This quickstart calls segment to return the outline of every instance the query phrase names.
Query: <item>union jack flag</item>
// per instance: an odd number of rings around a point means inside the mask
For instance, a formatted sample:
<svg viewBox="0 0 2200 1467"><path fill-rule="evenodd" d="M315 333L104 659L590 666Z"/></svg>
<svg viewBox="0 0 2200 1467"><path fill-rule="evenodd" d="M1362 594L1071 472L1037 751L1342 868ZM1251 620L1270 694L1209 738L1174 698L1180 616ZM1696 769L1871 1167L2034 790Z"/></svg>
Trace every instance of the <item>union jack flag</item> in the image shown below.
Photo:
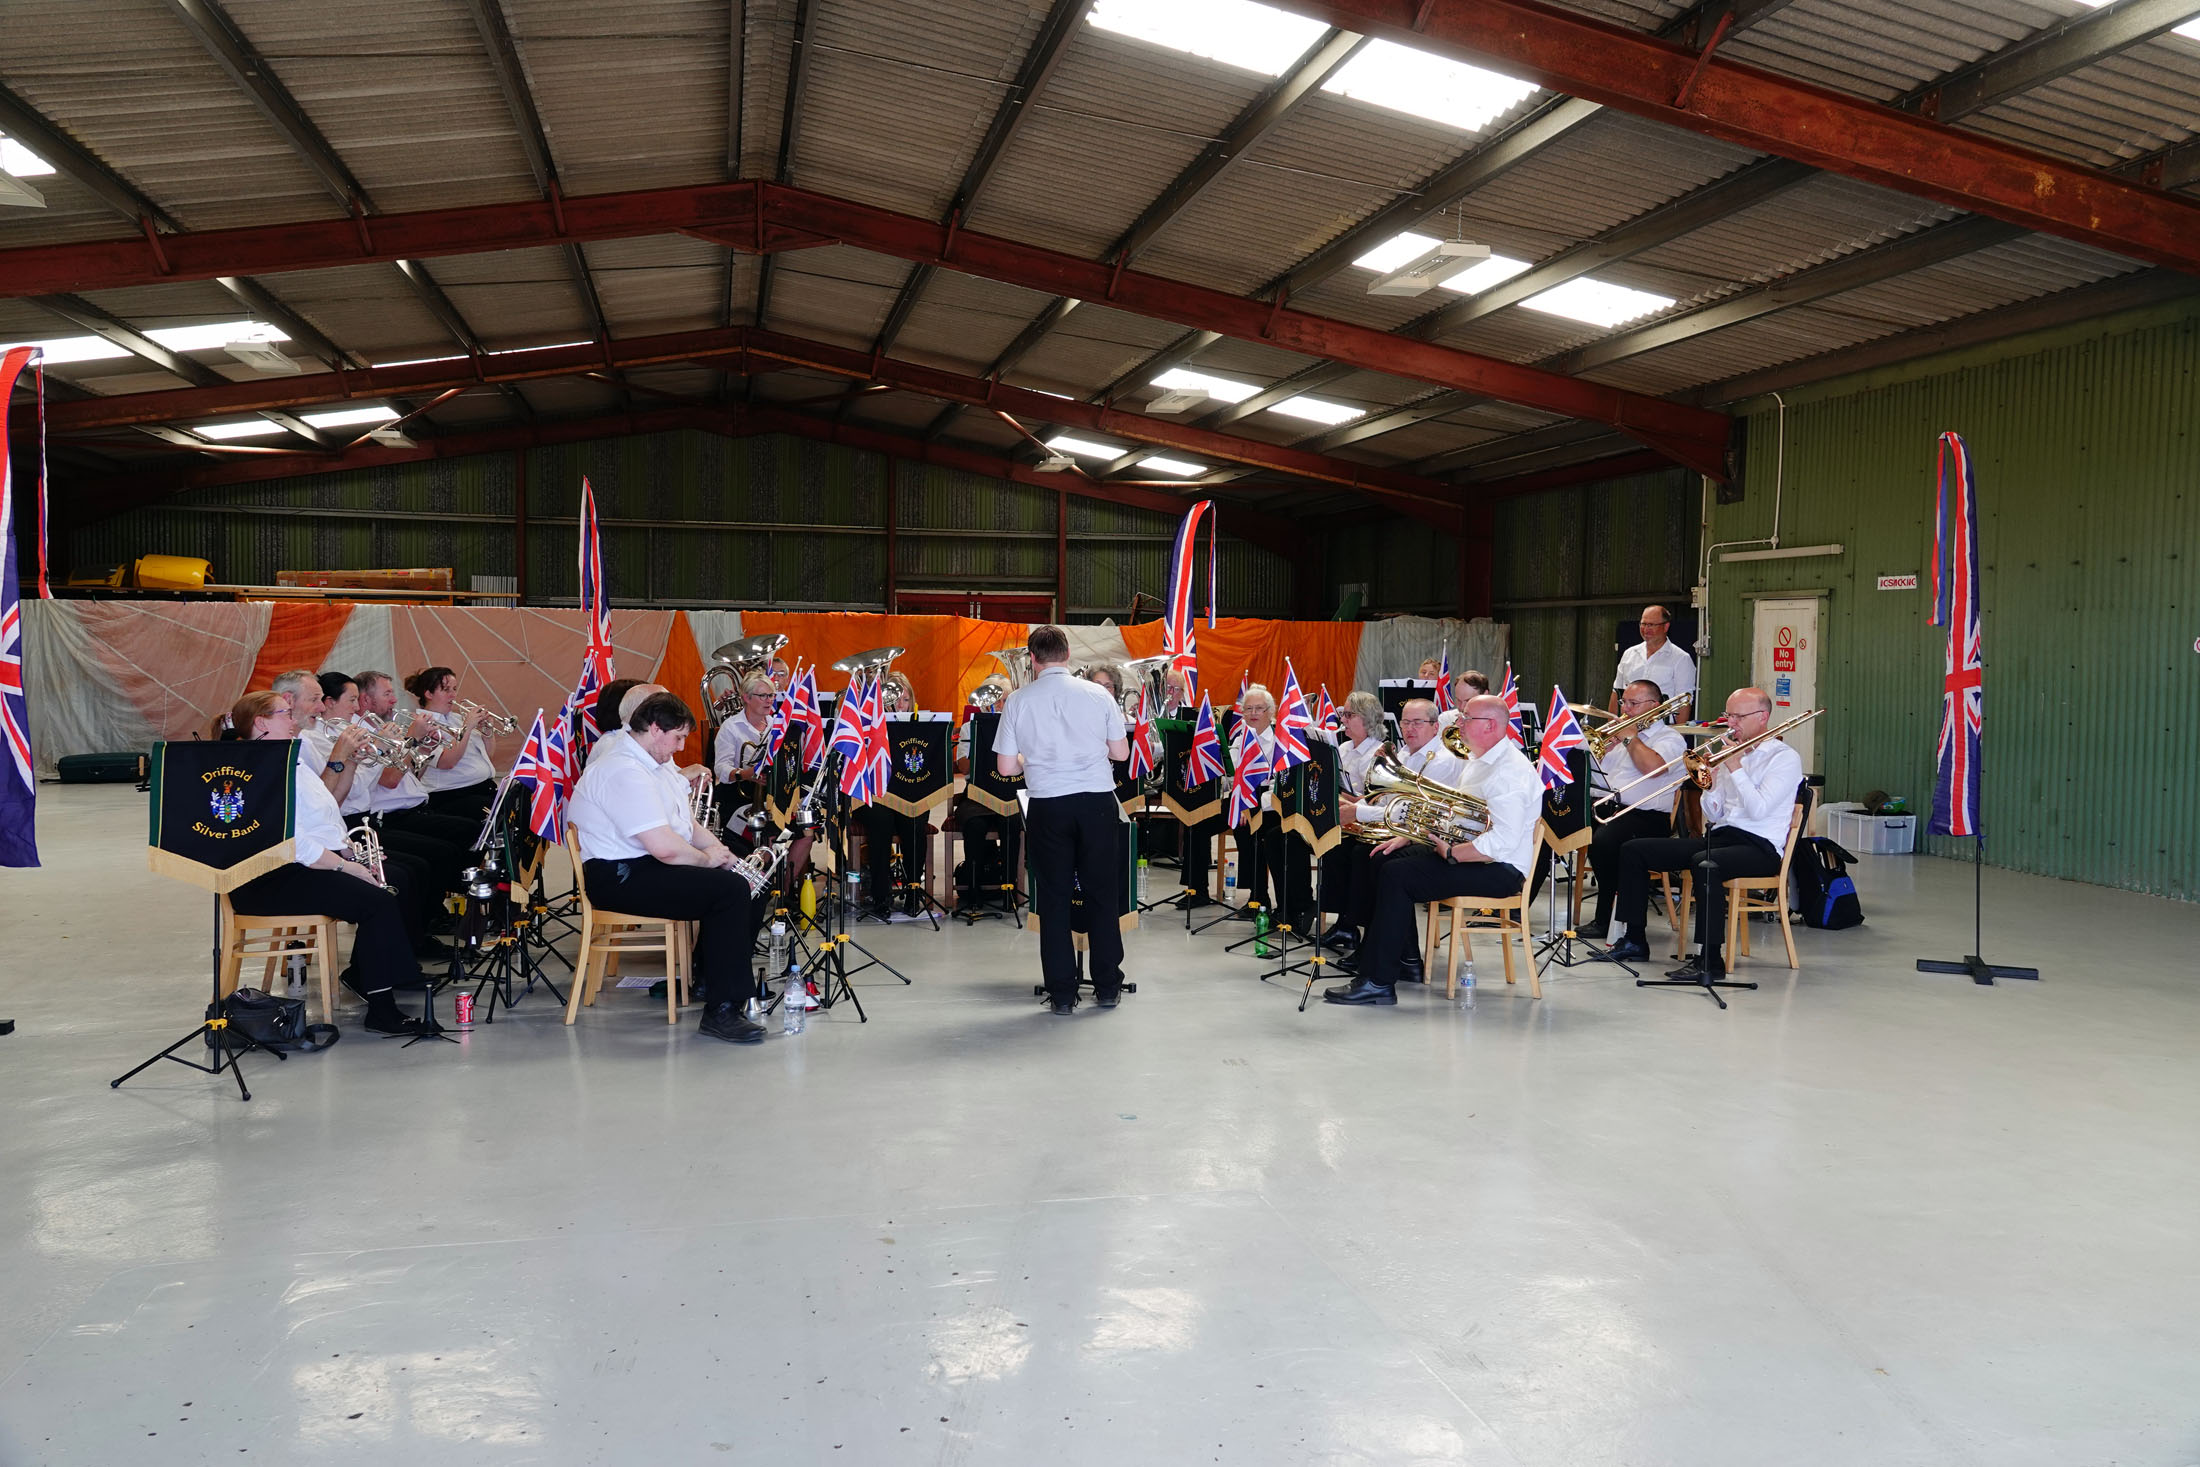
<svg viewBox="0 0 2200 1467"><path fill-rule="evenodd" d="M1332 733L1341 732L1341 717L1324 683L1320 686L1318 698L1314 711L1314 723L1318 729Z"/></svg>
<svg viewBox="0 0 2200 1467"><path fill-rule="evenodd" d="M765 747L760 751L756 766L759 771L769 768L778 756L788 732L791 720L791 693L787 691L776 692L765 731Z"/></svg>
<svg viewBox="0 0 2200 1467"><path fill-rule="evenodd" d="M1944 710L1937 751L1937 773L1929 833L1982 838L1980 779L1983 720L1983 667L1978 570L1975 482L1967 445L1958 433L1941 433L1937 466L1938 494L1933 574L1934 602L1929 624L1949 629L1944 664Z"/></svg>
<svg viewBox="0 0 2200 1467"><path fill-rule="evenodd" d="M539 708L528 736L512 768L512 781L525 784L533 791L528 820L531 831L552 844L562 840L564 809L566 800L565 771L568 720L561 718L547 728Z"/></svg>
<svg viewBox="0 0 2200 1467"><path fill-rule="evenodd" d="M1279 772L1310 761L1308 735L1315 725L1290 661L1286 658L1287 677L1275 727L1274 763Z"/></svg>
<svg viewBox="0 0 2200 1467"><path fill-rule="evenodd" d="M1155 759L1151 741L1153 730L1153 717L1150 707L1150 688L1141 686L1131 729L1130 745L1129 774L1133 779L1142 778L1155 768Z"/></svg>
<svg viewBox="0 0 2200 1467"><path fill-rule="evenodd" d="M850 724L856 737L852 750L845 745L840 727L836 725L833 748L846 752L841 778L841 792L857 805L874 801L883 793L890 775L890 760L883 694L883 678L873 679L859 695L852 687L843 707L850 702L856 704Z"/></svg>
<svg viewBox="0 0 2200 1467"><path fill-rule="evenodd" d="M1192 733L1186 769L1186 786L1196 788L1219 778L1226 772L1221 754L1221 743L1217 733L1211 705L1206 695L1202 692L1199 710Z"/></svg>
<svg viewBox="0 0 2200 1467"><path fill-rule="evenodd" d="M0 866L38 867L35 825L35 775L26 704L14 491L4 418L14 382L33 353L31 348L17 347L0 359L0 736L7 748L0 756Z"/></svg>
<svg viewBox="0 0 2200 1467"><path fill-rule="evenodd" d="M1586 744L1587 740L1579 722L1559 687L1554 686L1540 748L1539 771L1546 790L1557 790L1573 782L1572 769L1567 756L1570 751Z"/></svg>
<svg viewBox="0 0 2200 1467"><path fill-rule="evenodd" d="M603 578L602 547L592 486L585 475L582 480L579 546L580 602L586 624L587 639L584 651L584 666L573 700L579 707L584 738L591 744L600 734L594 707L595 694L615 678L608 604Z"/></svg>
<svg viewBox="0 0 2200 1467"><path fill-rule="evenodd" d="M868 686L852 675L847 690L838 701L828 751L843 756L842 789L846 791L851 778L849 768L863 751L865 734L863 715Z"/></svg>
<svg viewBox="0 0 2200 1467"><path fill-rule="evenodd" d="M816 683L814 666L802 669L791 681L788 694L790 723L802 727L802 765L805 770L816 770L822 763L826 749L826 729Z"/></svg>
<svg viewBox="0 0 2200 1467"><path fill-rule="evenodd" d="M1439 712L1451 710L1454 706L1450 685L1452 680L1448 659L1448 640L1441 650L1436 693L1434 701Z"/></svg>
<svg viewBox="0 0 2200 1467"><path fill-rule="evenodd" d="M1239 722L1235 772L1232 780L1227 818L1228 825L1235 828L1258 806L1261 789L1271 778L1271 755L1246 721Z"/></svg>
<svg viewBox="0 0 2200 1467"><path fill-rule="evenodd" d="M1500 695L1506 705L1510 726L1510 737L1517 746L1525 747L1525 728L1519 696L1517 680L1509 660L1506 664Z"/></svg>
<svg viewBox="0 0 2200 1467"><path fill-rule="evenodd" d="M1191 506L1180 524L1173 549L1164 624L1164 652L1170 659L1169 670L1181 674L1187 702L1198 689L1194 604L1196 577L1194 570L1196 540L1200 521L1214 509L1212 500L1202 500ZM1210 627L1214 625L1216 598L1214 533L1210 527L1207 607Z"/></svg>

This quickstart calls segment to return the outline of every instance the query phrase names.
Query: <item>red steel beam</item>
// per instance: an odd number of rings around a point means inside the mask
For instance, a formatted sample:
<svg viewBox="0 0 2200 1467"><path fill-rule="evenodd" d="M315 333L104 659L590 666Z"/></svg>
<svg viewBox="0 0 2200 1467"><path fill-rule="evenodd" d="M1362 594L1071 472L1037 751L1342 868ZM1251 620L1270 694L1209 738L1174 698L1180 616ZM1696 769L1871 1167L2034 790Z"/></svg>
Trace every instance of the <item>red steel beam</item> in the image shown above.
<svg viewBox="0 0 2200 1467"><path fill-rule="evenodd" d="M1703 57L1670 41L1528 0L1274 0L1279 6L1341 26L1495 68L1556 90L1657 121L2189 273L2200 274L2200 202L1860 98L1715 56Z"/></svg>
<svg viewBox="0 0 2200 1467"><path fill-rule="evenodd" d="M834 242L1050 293L1106 302L1129 312L1611 426L1720 478L1731 420L1718 413L1505 361L1240 297L774 183L749 182L562 199L561 204L529 202L161 236L158 258L141 238L0 250L0 297L84 291L177 280L330 268L374 260L422 258L680 232L745 251L772 252Z"/></svg>

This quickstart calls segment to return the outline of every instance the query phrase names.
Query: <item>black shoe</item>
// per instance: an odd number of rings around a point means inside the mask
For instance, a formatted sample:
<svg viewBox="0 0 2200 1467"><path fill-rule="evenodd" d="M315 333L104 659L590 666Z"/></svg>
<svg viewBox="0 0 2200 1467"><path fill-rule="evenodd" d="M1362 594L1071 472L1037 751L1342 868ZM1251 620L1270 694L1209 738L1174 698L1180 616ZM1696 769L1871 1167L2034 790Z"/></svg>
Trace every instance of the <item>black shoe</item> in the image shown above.
<svg viewBox="0 0 2200 1467"><path fill-rule="evenodd" d="M1212 904L1212 899L1201 892L1187 892L1177 898L1174 904L1178 910L1191 911Z"/></svg>
<svg viewBox="0 0 2200 1467"><path fill-rule="evenodd" d="M1401 981L1420 983L1425 982L1424 967L1421 958L1417 956L1410 956L1401 961Z"/></svg>
<svg viewBox="0 0 2200 1467"><path fill-rule="evenodd" d="M1048 1001L1048 1011L1052 1016L1063 1017L1072 1016L1077 1003L1074 998L1050 997Z"/></svg>
<svg viewBox="0 0 2200 1467"><path fill-rule="evenodd" d="M1607 950L1607 956L1617 961L1626 962L1644 962L1650 958L1649 950L1641 941L1631 938L1622 938L1610 944Z"/></svg>
<svg viewBox="0 0 2200 1467"><path fill-rule="evenodd" d="M367 1032L390 1036L409 1037L432 1031L425 1028L422 1021L406 1015L392 1008L386 1011L379 1010L376 1006L371 1005L362 1023Z"/></svg>
<svg viewBox="0 0 2200 1467"><path fill-rule="evenodd" d="M707 1006L699 1025L699 1032L710 1037L733 1043L750 1044L763 1042L766 1032L763 1026L747 1018L738 1004L722 1003Z"/></svg>
<svg viewBox="0 0 2200 1467"><path fill-rule="evenodd" d="M1095 989L1094 1000L1096 1006L1102 1009L1113 1009L1119 1006L1120 1000L1120 990L1114 990L1103 991Z"/></svg>
<svg viewBox="0 0 2200 1467"><path fill-rule="evenodd" d="M1356 929L1348 925L1340 925L1333 928L1320 939L1321 946L1341 953L1350 951L1358 947L1359 935Z"/></svg>
<svg viewBox="0 0 2200 1467"><path fill-rule="evenodd" d="M872 903L865 906L864 915L871 920L882 922L891 922L892 910L891 905Z"/></svg>
<svg viewBox="0 0 2200 1467"><path fill-rule="evenodd" d="M424 937L412 946L412 954L416 959L441 965L448 964L451 957L450 948L431 937Z"/></svg>
<svg viewBox="0 0 2200 1467"><path fill-rule="evenodd" d="M1668 971L1666 976L1671 979L1698 982L1721 979L1725 976L1723 967L1706 968L1699 955L1688 959L1678 967Z"/></svg>
<svg viewBox="0 0 2200 1467"><path fill-rule="evenodd" d="M901 909L904 914L911 917L919 917L923 915L923 896L920 890L913 888L903 894Z"/></svg>
<svg viewBox="0 0 2200 1467"><path fill-rule="evenodd" d="M1390 986L1373 982L1363 977L1355 979L1350 985L1328 989L1324 993L1324 1002L1345 1005L1394 1006L1397 1002L1394 989Z"/></svg>
<svg viewBox="0 0 2200 1467"><path fill-rule="evenodd" d="M1594 920L1574 928L1574 935L1579 939L1600 940L1606 937L1608 930L1608 921L1598 921Z"/></svg>

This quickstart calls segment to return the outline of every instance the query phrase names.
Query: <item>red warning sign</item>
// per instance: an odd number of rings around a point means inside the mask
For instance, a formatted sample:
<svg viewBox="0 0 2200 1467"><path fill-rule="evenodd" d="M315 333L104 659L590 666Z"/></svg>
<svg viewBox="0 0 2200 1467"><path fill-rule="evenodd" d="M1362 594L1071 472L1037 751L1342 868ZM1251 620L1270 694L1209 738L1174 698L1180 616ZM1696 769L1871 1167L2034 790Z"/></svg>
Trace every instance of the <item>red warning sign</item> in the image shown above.
<svg viewBox="0 0 2200 1467"><path fill-rule="evenodd" d="M1779 673L1792 673L1796 671L1796 652L1794 648L1786 646L1774 648L1774 672Z"/></svg>

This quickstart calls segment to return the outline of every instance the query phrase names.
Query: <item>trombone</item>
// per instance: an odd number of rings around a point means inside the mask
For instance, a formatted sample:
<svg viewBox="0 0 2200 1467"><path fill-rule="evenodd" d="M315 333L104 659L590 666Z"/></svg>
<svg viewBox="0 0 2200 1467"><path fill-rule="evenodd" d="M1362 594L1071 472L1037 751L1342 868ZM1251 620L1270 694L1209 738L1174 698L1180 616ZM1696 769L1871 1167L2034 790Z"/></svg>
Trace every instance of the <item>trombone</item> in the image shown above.
<svg viewBox="0 0 2200 1467"><path fill-rule="evenodd" d="M1585 739L1592 758L1600 762L1612 746L1656 723L1682 721L1692 706L1693 693L1682 693L1666 700L1655 707L1623 718L1614 718L1593 728L1585 728Z"/></svg>
<svg viewBox="0 0 2200 1467"><path fill-rule="evenodd" d="M1624 801L1624 797L1638 786L1657 782L1678 766L1684 767L1683 786L1693 785L1699 791L1711 788L1715 771L1718 767L1758 746L1824 714L1825 708L1817 708L1794 716L1749 739L1736 740L1731 731L1724 732L1642 774L1608 796L1605 803ZM1637 803L1618 803L1610 816L1591 811L1598 823L1609 823L1636 807Z"/></svg>

